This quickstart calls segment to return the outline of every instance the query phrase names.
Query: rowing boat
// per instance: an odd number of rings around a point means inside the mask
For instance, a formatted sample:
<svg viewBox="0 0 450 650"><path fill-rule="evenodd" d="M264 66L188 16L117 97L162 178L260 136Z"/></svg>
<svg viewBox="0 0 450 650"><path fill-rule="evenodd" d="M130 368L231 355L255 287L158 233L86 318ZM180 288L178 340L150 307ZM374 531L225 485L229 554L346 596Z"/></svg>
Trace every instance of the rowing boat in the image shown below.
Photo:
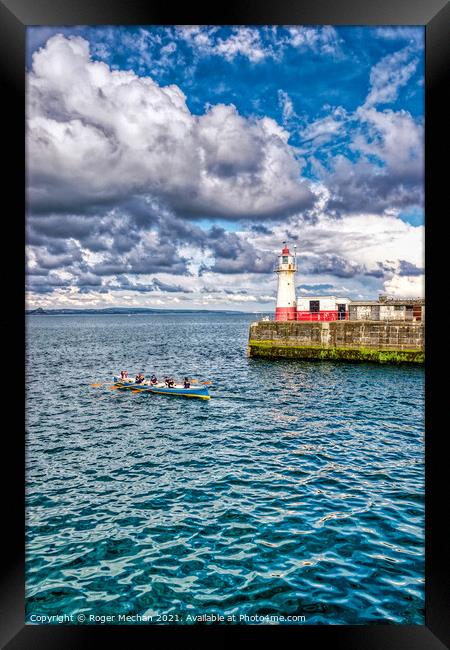
<svg viewBox="0 0 450 650"><path fill-rule="evenodd" d="M114 375L114 384L117 388L137 390L141 392L147 392L155 394L173 395L187 397L196 397L202 399L210 399L210 395L206 386L185 388L176 386L170 388L161 383L155 384L151 384L148 380L144 380L144 382L138 383L130 379L126 381Z"/></svg>

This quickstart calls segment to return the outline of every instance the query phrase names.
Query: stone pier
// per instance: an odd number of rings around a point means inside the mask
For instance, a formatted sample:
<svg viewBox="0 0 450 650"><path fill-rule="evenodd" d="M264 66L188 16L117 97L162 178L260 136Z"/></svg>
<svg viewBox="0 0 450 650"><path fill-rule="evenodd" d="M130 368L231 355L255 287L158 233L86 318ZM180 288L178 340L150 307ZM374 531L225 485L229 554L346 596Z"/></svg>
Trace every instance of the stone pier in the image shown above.
<svg viewBox="0 0 450 650"><path fill-rule="evenodd" d="M291 321L261 321L250 325L248 352L250 357L259 358L324 359L354 361L373 361L383 363L408 363L423 364L425 359L424 342L424 322L388 321L369 321L359 320L353 321L311 322Z"/></svg>

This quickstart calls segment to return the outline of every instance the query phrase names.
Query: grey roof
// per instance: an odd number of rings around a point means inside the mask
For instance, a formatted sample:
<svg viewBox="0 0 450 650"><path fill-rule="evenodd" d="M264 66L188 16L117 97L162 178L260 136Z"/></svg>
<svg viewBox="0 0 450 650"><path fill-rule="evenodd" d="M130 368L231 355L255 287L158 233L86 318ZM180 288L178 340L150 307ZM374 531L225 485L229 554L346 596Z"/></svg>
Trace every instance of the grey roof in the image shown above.
<svg viewBox="0 0 450 650"><path fill-rule="evenodd" d="M400 306L415 305L419 305L421 306L425 304L425 298L389 298L382 300L351 301L349 306L381 306L385 305L388 306L395 305Z"/></svg>

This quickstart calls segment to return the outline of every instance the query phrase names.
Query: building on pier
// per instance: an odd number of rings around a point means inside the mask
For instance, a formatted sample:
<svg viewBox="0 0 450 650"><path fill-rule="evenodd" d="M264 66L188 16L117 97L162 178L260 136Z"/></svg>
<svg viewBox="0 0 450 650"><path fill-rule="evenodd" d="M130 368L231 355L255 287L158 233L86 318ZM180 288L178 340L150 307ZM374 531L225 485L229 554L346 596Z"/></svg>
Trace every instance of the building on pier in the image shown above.
<svg viewBox="0 0 450 650"><path fill-rule="evenodd" d="M361 300L357 301L347 298L332 296L311 296L296 298L295 277L297 266L296 245L292 254L285 241L283 242L283 247L279 256L275 271L278 277L277 301L275 315L275 321L305 321L309 322L322 321L356 321L360 320L379 321L390 321L421 322L425 321L425 302L423 298L402 298L380 295L378 300Z"/></svg>
<svg viewBox="0 0 450 650"><path fill-rule="evenodd" d="M349 320L391 321L398 321L421 322L425 320L425 302L423 298L400 298L384 296L380 296L378 300L356 301L351 301L349 307Z"/></svg>

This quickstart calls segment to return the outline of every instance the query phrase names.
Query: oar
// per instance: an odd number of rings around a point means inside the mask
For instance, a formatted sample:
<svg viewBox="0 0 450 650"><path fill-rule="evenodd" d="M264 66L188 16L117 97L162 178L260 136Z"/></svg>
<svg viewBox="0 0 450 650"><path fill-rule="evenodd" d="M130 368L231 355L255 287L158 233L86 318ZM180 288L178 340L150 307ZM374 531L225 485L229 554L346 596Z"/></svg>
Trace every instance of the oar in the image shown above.
<svg viewBox="0 0 450 650"><path fill-rule="evenodd" d="M91 387L100 387L104 385L109 383L109 381L103 381L105 382L101 382L90 384ZM111 386L110 388L111 390L123 387L121 386Z"/></svg>
<svg viewBox="0 0 450 650"><path fill-rule="evenodd" d="M197 379L190 379L191 383L199 383L207 385L212 384L212 381L209 380L207 381L198 382L200 381Z"/></svg>

